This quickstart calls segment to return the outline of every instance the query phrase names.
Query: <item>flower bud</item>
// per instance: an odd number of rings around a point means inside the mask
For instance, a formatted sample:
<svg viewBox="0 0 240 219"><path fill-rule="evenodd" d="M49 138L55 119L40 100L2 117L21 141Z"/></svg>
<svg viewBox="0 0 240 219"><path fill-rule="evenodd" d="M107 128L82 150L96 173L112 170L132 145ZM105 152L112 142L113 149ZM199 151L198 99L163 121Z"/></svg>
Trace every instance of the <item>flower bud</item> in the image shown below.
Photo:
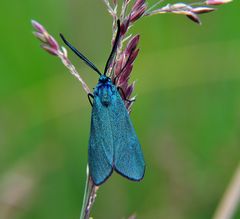
<svg viewBox="0 0 240 219"><path fill-rule="evenodd" d="M231 0L207 0L205 3L208 5L219 5L229 3L233 1Z"/></svg>

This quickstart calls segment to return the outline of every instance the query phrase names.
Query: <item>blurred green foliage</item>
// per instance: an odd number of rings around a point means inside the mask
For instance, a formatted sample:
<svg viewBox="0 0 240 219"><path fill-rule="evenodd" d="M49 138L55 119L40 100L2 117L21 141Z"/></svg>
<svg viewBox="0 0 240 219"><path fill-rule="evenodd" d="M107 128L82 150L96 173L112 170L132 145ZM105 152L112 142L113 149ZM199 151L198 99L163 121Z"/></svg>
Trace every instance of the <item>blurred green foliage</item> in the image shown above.
<svg viewBox="0 0 240 219"><path fill-rule="evenodd" d="M145 18L136 24L132 31L141 34L140 47L141 51L134 68L132 79L137 79L136 89L137 101L134 105L131 117L142 144L147 165L146 176L141 183L130 182L115 174L100 188L92 214L96 219L125 218L136 211L139 219L161 218L168 219L196 219L211 218L232 176L239 161L240 149L240 61L239 1L220 7L217 12L200 16L204 24L200 27L184 17L169 14ZM79 218L84 186L91 107L80 85L68 72L57 58L50 56L39 48L39 42L33 37L30 19L35 19L40 22L60 41L58 35L60 31L98 66L103 67L110 49L111 29L111 19L103 3L98 0L66 0L26 1L1 2L1 16L0 67L1 71L0 90L0 192L1 199L9 189L18 198L18 187L22 188L21 179L10 177L23 175L31 180L30 186L25 188L27 195L20 196L20 206L13 206L9 214L4 218L28 219ZM91 88L95 86L98 76L90 70L72 54L69 55ZM6 203L0 202L0 209L6 209ZM12 188L12 180L16 180L16 186ZM234 218L240 218L240 211Z"/></svg>

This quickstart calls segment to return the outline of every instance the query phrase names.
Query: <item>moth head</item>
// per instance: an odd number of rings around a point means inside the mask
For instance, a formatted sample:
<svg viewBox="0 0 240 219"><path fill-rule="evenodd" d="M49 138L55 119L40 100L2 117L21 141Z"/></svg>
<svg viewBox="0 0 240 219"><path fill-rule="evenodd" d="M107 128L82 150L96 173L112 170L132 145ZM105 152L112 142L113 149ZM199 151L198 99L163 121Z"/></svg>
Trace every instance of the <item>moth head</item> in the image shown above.
<svg viewBox="0 0 240 219"><path fill-rule="evenodd" d="M105 75L101 75L99 79L99 82L105 84L111 82L111 79Z"/></svg>

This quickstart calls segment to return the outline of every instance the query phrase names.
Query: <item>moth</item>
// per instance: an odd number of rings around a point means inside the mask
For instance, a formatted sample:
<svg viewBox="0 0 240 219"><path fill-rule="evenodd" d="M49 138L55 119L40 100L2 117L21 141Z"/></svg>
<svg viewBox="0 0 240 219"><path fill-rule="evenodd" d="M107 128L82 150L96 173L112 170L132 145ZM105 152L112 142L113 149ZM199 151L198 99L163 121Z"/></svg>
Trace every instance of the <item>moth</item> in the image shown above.
<svg viewBox="0 0 240 219"><path fill-rule="evenodd" d="M66 40L62 34L60 35L65 44L81 59L100 76L98 83L94 89L93 94L88 94L89 100L92 106L91 123L88 151L88 162L90 175L94 184L98 186L105 182L111 175L113 171L115 171L128 179L135 181L139 181L144 177L145 167L145 163L140 143L134 129L127 110L118 89L110 77L106 75L114 59L120 39L120 22L118 19L117 24L118 28L114 43L103 74L98 69L95 65Z"/></svg>

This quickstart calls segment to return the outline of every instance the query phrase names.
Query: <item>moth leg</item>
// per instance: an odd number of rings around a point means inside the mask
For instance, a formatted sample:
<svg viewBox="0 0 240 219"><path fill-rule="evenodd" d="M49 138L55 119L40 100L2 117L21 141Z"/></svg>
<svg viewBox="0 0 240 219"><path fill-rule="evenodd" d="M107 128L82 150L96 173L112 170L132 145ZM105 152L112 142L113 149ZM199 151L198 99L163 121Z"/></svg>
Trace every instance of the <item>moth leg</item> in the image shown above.
<svg viewBox="0 0 240 219"><path fill-rule="evenodd" d="M93 105L93 104L92 100L94 99L94 95L92 93L88 93L88 98L89 102L91 105L92 107ZM93 99L91 99L91 98L92 98Z"/></svg>
<svg viewBox="0 0 240 219"><path fill-rule="evenodd" d="M131 103L135 101L136 100L131 100L127 99L125 94L122 88L121 87L117 87L117 89L120 94L123 98L123 100L128 102Z"/></svg>

